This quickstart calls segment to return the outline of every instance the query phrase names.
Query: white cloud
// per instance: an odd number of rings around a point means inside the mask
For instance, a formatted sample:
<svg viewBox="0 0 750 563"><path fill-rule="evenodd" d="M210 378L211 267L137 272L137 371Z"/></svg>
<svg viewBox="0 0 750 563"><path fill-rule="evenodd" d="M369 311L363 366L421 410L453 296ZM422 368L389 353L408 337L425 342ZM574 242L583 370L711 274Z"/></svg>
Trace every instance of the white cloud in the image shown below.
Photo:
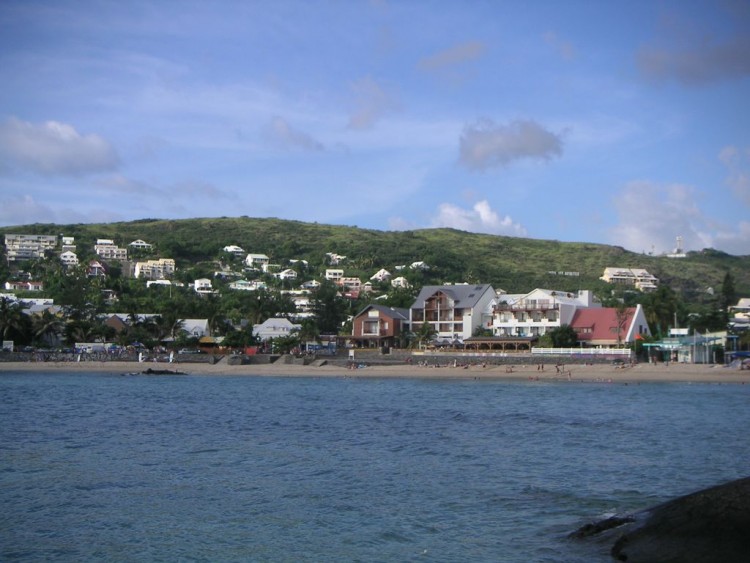
<svg viewBox="0 0 750 563"><path fill-rule="evenodd" d="M681 236L684 250L700 250L706 248L713 248L734 254L746 255L750 246L750 229L747 223L742 223L735 228L723 225L717 226L714 221L704 215L697 204L700 195L693 187L682 185L661 185L653 182L639 181L628 184L612 202L618 217L618 224L611 229L611 243L622 246L634 252L661 253L670 251L676 246L676 237Z"/></svg>
<svg viewBox="0 0 750 563"><path fill-rule="evenodd" d="M534 121L528 120L516 120L504 125L495 123L487 118L465 127L460 140L460 162L468 168L481 170L497 166L503 166L520 159L529 159L548 160L562 154L562 141L561 137L545 129Z"/></svg>
<svg viewBox="0 0 750 563"><path fill-rule="evenodd" d="M481 57L486 49L485 44L479 41L471 41L465 43L459 44L420 60L419 65L420 69L430 71L461 64Z"/></svg>
<svg viewBox="0 0 750 563"><path fill-rule="evenodd" d="M354 94L354 101L355 109L350 116L349 121L349 128L358 130L370 128L380 119L385 115L397 109L398 104L393 95L386 91L383 87L370 77L366 77L353 83L351 87Z"/></svg>
<svg viewBox="0 0 750 563"><path fill-rule="evenodd" d="M518 223L514 222L510 216L501 217L498 213L494 211L486 200L478 201L471 209L464 209L449 203L439 205L437 216L432 219L432 226L452 228L464 231L499 235L526 236L526 229Z"/></svg>
<svg viewBox="0 0 750 563"><path fill-rule="evenodd" d="M50 121L37 125L14 118L10 118L0 125L0 159L4 160L9 167L15 167L46 175L65 175L74 176L113 170L117 168L119 159L113 147L101 137L93 134L80 135L73 126L55 121Z"/></svg>
<svg viewBox="0 0 750 563"><path fill-rule="evenodd" d="M266 127L264 131L266 137L275 143L286 148L298 148L310 151L320 151L324 150L324 145L309 135L299 130L294 128L284 119L278 116L274 116L271 121Z"/></svg>

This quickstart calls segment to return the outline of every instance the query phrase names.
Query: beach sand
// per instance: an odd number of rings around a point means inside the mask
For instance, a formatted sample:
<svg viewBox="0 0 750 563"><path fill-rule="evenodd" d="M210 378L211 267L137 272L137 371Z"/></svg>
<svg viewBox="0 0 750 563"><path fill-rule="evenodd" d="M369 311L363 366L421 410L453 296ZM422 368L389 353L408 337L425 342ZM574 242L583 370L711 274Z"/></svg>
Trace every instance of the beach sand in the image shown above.
<svg viewBox="0 0 750 563"><path fill-rule="evenodd" d="M371 366L354 369L332 365L310 366L287 364L229 365L224 360L215 364L203 363L101 362L93 361L71 362L0 362L0 372L92 372L124 374L140 373L148 369L178 371L191 375L228 376L259 376L381 378L423 378L472 380L481 379L539 381L625 383L658 382L693 382L750 384L750 370L741 370L720 365L670 364L637 364L633 366L617 367L607 364L584 365L572 364L563 366L559 374L554 364L545 365L542 372L536 364L498 365L459 367L434 367L402 364L385 366Z"/></svg>

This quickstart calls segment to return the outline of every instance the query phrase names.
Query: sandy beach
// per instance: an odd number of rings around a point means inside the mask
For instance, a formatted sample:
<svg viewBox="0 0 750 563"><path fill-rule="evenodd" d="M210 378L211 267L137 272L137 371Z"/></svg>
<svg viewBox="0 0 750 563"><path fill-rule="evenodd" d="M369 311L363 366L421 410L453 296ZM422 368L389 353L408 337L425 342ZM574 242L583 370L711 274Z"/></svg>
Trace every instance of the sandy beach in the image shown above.
<svg viewBox="0 0 750 563"><path fill-rule="evenodd" d="M222 361L215 364L203 363L145 363L113 361L109 362L84 361L80 362L0 362L0 372L92 372L124 374L140 373L148 369L178 371L191 375L228 376L260 376L376 378L400 377L404 378L479 379L621 383L664 382L689 382L750 384L750 370L741 370L720 365L670 364L637 364L633 366L617 367L607 364L585 365L574 364L562 366L559 372L554 364L545 365L543 371L535 364L471 366L465 367L436 367L401 364L390 366L371 366L354 369L333 365L309 366L285 364L229 365Z"/></svg>

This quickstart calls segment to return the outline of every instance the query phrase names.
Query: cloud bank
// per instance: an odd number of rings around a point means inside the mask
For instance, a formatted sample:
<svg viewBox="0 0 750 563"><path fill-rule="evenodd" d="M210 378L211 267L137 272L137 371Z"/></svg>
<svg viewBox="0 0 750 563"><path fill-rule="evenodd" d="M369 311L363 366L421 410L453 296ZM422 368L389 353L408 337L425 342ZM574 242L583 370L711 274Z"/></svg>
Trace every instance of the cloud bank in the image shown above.
<svg viewBox="0 0 750 563"><path fill-rule="evenodd" d="M118 167L119 159L114 149L106 140L95 134L81 135L73 126L55 121L50 121L37 125L14 118L9 118L0 127L0 158L10 167L45 175L77 176L114 170Z"/></svg>
<svg viewBox="0 0 750 563"><path fill-rule="evenodd" d="M526 229L521 225L508 216L502 217L492 209L487 200L478 201L471 209L464 209L448 203L440 204L437 216L432 219L432 227L443 227L452 228L464 231L499 235L526 236Z"/></svg>

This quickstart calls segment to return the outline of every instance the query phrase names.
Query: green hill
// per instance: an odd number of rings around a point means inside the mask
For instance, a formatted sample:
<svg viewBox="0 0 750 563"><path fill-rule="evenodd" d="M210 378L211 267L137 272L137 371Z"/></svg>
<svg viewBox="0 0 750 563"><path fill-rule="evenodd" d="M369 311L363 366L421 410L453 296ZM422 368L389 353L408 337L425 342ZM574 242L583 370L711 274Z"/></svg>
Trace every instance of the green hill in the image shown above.
<svg viewBox="0 0 750 563"><path fill-rule="evenodd" d="M274 263L293 258L308 260L313 268L323 269L326 252L348 256L343 266L347 275L360 276L365 280L382 267L392 271L395 266L423 260L431 269L421 275L423 283L464 282L489 283L510 293L525 292L537 287L566 290L591 289L607 292L607 287L599 279L605 267L643 267L688 300L703 301L708 287L718 289L727 272L731 273L738 296L750 295L750 256L734 256L710 249L691 253L683 260L633 253L616 246L588 243L576 243L469 233L451 229L430 229L407 231L384 231L266 218L239 217L174 220L147 219L121 223L60 225L52 224L36 224L0 228L0 233L56 234L75 237L79 253L85 257L92 252L96 238L110 238L123 245L140 238L154 245L156 256L176 259L178 268L219 258L225 245L238 245L249 252L267 254Z"/></svg>

